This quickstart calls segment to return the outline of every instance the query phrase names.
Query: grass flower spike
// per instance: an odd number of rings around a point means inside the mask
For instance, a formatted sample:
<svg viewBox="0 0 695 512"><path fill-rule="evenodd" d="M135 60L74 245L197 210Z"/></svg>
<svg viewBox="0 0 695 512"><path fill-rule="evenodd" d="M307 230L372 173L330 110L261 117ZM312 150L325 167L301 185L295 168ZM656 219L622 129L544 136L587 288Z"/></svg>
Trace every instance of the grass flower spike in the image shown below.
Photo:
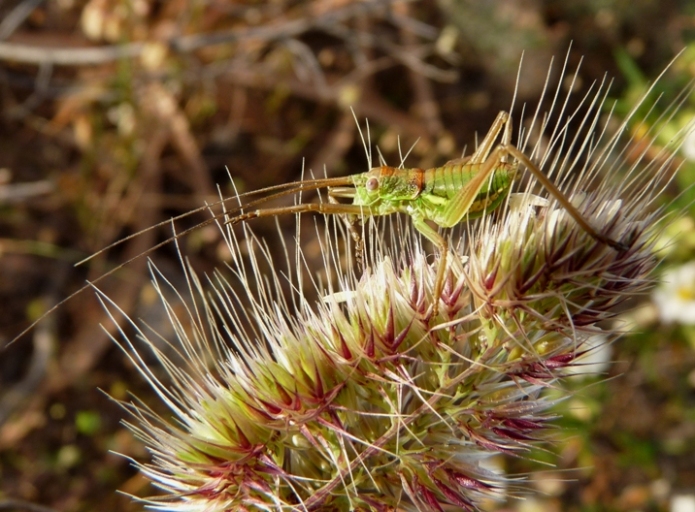
<svg viewBox="0 0 695 512"><path fill-rule="evenodd" d="M661 157L647 160L646 153L625 157L630 143L624 123L611 138L601 122L607 89L600 85L575 112L550 112L566 120L548 135L549 125L537 111L516 144L560 186L577 210L603 234L627 246L619 251L590 236L554 199L537 198L531 184L511 196L499 216L488 215L466 228L448 256L444 287L435 297L438 263L429 259L412 227L394 227L397 243L390 244L377 225L366 226L371 242L363 276L347 270L331 225L322 243L328 285L317 287L322 299L314 305L302 294L303 267L287 259L282 273L265 243L258 240L244 223L242 235L223 225L232 256L229 274L200 279L189 265L183 265L190 289L183 295L153 267L153 281L177 335L163 346L157 335L132 321L133 337L124 326L118 341L170 410L173 420L155 413L143 403L125 404L135 418L132 428L152 452L152 460L139 467L166 494L146 500L153 509L177 511L284 510L477 510L487 501L523 493L520 480L487 469L483 461L499 453L521 456L549 436L553 401L543 391L557 387L576 359L592 347L583 342L601 331L600 322L615 315L617 305L651 287L658 257L652 248L662 217L651 205L672 170L673 153L685 134L679 134ZM166 372L166 378L149 365L143 353L151 350ZM601 177L627 168L620 184ZM289 281L294 291L289 299L281 292ZM178 300L187 305L186 314L176 313ZM545 151L529 141L546 141ZM103 297L108 308L118 308Z"/></svg>

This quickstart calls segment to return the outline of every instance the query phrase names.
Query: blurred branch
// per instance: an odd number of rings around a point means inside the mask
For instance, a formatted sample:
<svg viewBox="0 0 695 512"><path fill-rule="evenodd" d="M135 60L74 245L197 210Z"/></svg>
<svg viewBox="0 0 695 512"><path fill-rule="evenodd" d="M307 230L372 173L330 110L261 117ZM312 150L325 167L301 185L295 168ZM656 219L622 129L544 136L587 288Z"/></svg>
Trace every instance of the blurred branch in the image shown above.
<svg viewBox="0 0 695 512"><path fill-rule="evenodd" d="M346 20L372 12L386 6L398 3L410 2L414 0L372 0L364 3L350 3L345 7L326 12L322 14L316 13L309 13L303 18L282 23L251 28L235 29L214 34L194 35L174 39L170 41L170 45L176 50L182 52L189 52L203 47L242 40L253 39L274 40L297 36L309 30L319 27L330 27Z"/></svg>
<svg viewBox="0 0 695 512"><path fill-rule="evenodd" d="M389 40L388 39L365 33L358 34L362 46L371 46L382 49L398 62L414 71L432 79L443 82L455 82L458 78L458 74L456 71L444 70L428 64L422 60L427 54L432 52L428 47L424 45L405 48L400 47ZM345 27L335 25L326 29L328 33L340 38L347 42L354 38L355 34Z"/></svg>
<svg viewBox="0 0 695 512"><path fill-rule="evenodd" d="M372 119L379 121L388 126L397 126L405 133L409 133L424 140L430 141L430 134L420 121L414 119L409 115L393 107L378 95L363 87L359 87L351 83L335 84L325 88L318 88L311 84L306 84L294 79L285 79L282 83L282 87L296 96L327 104L336 104L345 108L351 106L358 116L367 115ZM231 83L246 87L272 90L278 86L277 78L271 75L240 67L236 67L225 72L225 78ZM347 100L354 92L358 92L353 101Z"/></svg>
<svg viewBox="0 0 695 512"><path fill-rule="evenodd" d="M436 137L444 131L444 127L431 82L424 74L416 72L412 66L408 66L408 76L414 93L415 99L414 105L420 118L424 121L426 127L432 137ZM416 35L409 26L402 25L400 30L401 34L401 38L405 44L406 54L408 48L415 48L417 45L417 39ZM409 19L409 7L406 3L396 8L401 11L403 19Z"/></svg>
<svg viewBox="0 0 695 512"><path fill-rule="evenodd" d="M24 511L27 512L56 512L56 509L36 504L22 500L8 499L0 501L0 510L8 510L20 512Z"/></svg>
<svg viewBox="0 0 695 512"><path fill-rule="evenodd" d="M322 27L330 27L347 20L385 7L395 3L408 2L413 0L373 0L365 3L349 4L345 7L313 16L309 15L299 19L254 28L238 28L211 34L198 34L168 39L167 44L176 52L187 53L206 47L244 40L257 39L269 41L295 37L311 29ZM103 46L96 48L63 48L39 47L0 41L0 60L19 62L31 64L51 63L55 65L74 66L105 63L124 58L140 56L147 43L141 42L118 45Z"/></svg>
<svg viewBox="0 0 695 512"><path fill-rule="evenodd" d="M41 47L12 43L0 42L0 60L10 61L31 64L48 64L68 66L78 66L96 64L101 64L118 60L123 58L134 57L140 55L145 45L141 43L132 43L121 45L114 45L95 48L63 48Z"/></svg>
<svg viewBox="0 0 695 512"><path fill-rule="evenodd" d="M354 141L357 126L353 117L352 112L344 111L339 121L334 127L322 148L313 158L308 168L312 170L318 171L319 175L323 175L322 171L328 176L334 175L337 165L345 156L350 149Z"/></svg>
<svg viewBox="0 0 695 512"><path fill-rule="evenodd" d="M26 183L21 183L0 185L0 205L12 203L21 203L31 198L52 193L55 189L54 185L51 181L45 180Z"/></svg>
<svg viewBox="0 0 695 512"><path fill-rule="evenodd" d="M82 322L70 345L66 346L59 360L60 370L51 374L45 388L50 393L56 393L78 381L98 363L111 345L110 335L115 326L102 327L102 322ZM162 186L161 155L170 139L170 130L168 126L162 124L153 126L137 175L138 179L131 183L127 195L118 205L119 215L124 211L132 217L135 232L155 224L154 219L158 212L152 208L143 208L141 199L145 190L160 191ZM137 257L155 244L155 231L150 230L143 236L130 241L123 258L131 263L128 268L131 278L119 281L116 288L108 292L122 301L122 311L131 315L140 297L141 289L146 280L147 259ZM119 224L102 227L104 240L107 244L116 237ZM88 318L94 318L95 312L82 310L82 315ZM102 316L104 310L99 306ZM102 287L107 285L100 283Z"/></svg>
<svg viewBox="0 0 695 512"><path fill-rule="evenodd" d="M38 71L34 84L34 88L32 92L22 103L6 108L3 113L5 117L12 119L21 118L29 114L30 111L41 103L48 95L50 86L50 82L53 75L53 64L49 62L43 62L39 64Z"/></svg>
<svg viewBox="0 0 695 512"><path fill-rule="evenodd" d="M24 0L12 10L12 12L4 18L0 24L0 40L4 40L11 36L14 32L38 6L44 2L44 0Z"/></svg>
<svg viewBox="0 0 695 512"><path fill-rule="evenodd" d="M46 374L46 369L53 355L55 343L55 318L50 318L38 325L34 333L33 340L34 350L29 368L23 379L0 397L0 425L4 424L12 414L26 404L27 400L36 390ZM59 301L53 297L50 301L54 304Z"/></svg>

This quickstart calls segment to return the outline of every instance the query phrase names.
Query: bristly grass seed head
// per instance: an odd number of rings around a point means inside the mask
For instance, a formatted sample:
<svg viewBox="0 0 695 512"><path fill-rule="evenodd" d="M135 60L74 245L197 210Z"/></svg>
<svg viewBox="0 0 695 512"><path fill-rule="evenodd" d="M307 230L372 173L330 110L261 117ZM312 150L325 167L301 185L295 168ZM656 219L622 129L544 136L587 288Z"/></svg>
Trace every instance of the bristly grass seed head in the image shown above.
<svg viewBox="0 0 695 512"><path fill-rule="evenodd" d="M320 289L322 301L310 306L299 291L289 300L283 299L281 271L261 276L259 268L270 261L269 249L245 227L240 239L229 229L226 234L232 255L231 276L216 275L201 282L191 267L183 265L190 289L185 298L153 267L153 281L176 333L174 357L158 345L157 335L134 323L137 342L122 329L119 343L169 408L175 419L161 417L142 404L125 404L136 420L130 426L152 452L152 460L138 466L166 495L145 500L152 509L179 511L279 510L477 510L487 499L501 499L522 493L519 480L487 469L482 461L498 453L522 456L548 436L552 402L542 391L554 386L585 350L584 340L601 330L597 324L615 314L615 306L650 287L659 256L652 249L662 217L650 207L671 171L672 157L646 161L645 152L631 160L621 186L607 179L599 183L599 174L625 165L625 124L616 137L601 142L605 90L601 87L585 98L584 115L560 113L562 118L578 119L577 138L569 139L569 125L558 124L545 151L529 148L539 115L535 115L517 144L557 181L586 219L604 234L628 246L619 251L593 239L553 200L539 199L528 190L512 195L500 219L489 216L470 226L456 252L450 255L443 295L432 297L438 262L429 261L412 229L401 228L407 251L380 244L378 232L363 276L343 270L334 237L324 238L325 273L338 276L339 284ZM168 374L169 382L162 381L141 355L144 349L152 351ZM291 282L301 279L302 267L287 260ZM188 307L185 315L177 315L171 301L179 297ZM240 241L247 244L250 260L241 259ZM579 176L570 187L566 177L579 169ZM432 318L433 301L439 301L438 318ZM683 133L672 142L679 146Z"/></svg>

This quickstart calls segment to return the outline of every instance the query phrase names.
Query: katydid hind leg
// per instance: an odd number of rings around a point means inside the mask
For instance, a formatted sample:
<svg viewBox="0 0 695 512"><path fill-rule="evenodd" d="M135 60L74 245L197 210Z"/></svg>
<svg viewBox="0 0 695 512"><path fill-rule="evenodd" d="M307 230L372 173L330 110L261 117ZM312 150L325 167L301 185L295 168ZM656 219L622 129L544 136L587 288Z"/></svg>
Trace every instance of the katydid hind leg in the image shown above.
<svg viewBox="0 0 695 512"><path fill-rule="evenodd" d="M463 157L450 160L445 163L443 167L458 165L465 165L469 163L471 159L471 156L465 156L467 157Z"/></svg>
<svg viewBox="0 0 695 512"><path fill-rule="evenodd" d="M486 182L496 170L501 160L500 152L496 148L472 179L461 188L449 201L435 220L437 224L443 227L452 227L460 223L468 212L478 194Z"/></svg>
<svg viewBox="0 0 695 512"><path fill-rule="evenodd" d="M469 160L470 164L481 164L488 160L490 154L495 146L499 134L504 130L503 142L508 142L507 139L510 135L511 131L510 121L510 117L508 113L504 111L500 111L488 132Z"/></svg>
<svg viewBox="0 0 695 512"><path fill-rule="evenodd" d="M628 251L629 247L623 243L603 235L596 230L571 202L566 196L525 154L512 145L504 145L498 147L496 151L507 154L519 161L526 167L541 184L560 204L577 223L585 231L596 240L607 245L620 252Z"/></svg>
<svg viewBox="0 0 695 512"><path fill-rule="evenodd" d="M480 191L498 167L498 164L504 160L505 153L499 150L500 146L492 148L499 135L503 131L503 142L507 142L511 137L511 118L507 112L501 110L481 144L470 158L459 159L461 164L476 165L482 165L477 173L447 204L436 222L443 227L452 227L461 222L470 209Z"/></svg>

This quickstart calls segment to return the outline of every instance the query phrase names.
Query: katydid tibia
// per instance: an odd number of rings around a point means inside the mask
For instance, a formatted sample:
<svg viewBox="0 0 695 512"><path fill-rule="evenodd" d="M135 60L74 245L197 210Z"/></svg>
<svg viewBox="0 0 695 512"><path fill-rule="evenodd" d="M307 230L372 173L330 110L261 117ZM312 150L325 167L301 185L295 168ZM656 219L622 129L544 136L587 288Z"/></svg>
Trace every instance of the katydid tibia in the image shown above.
<svg viewBox="0 0 695 512"><path fill-rule="evenodd" d="M521 151L511 144L511 119L507 112L502 111L475 152L469 157L450 161L440 167L425 170L397 168L386 166L376 167L367 172L339 178L302 182L301 190L327 187L330 202L306 203L283 207L251 210L232 217L227 222L233 224L259 217L308 212L345 215L355 218L386 215L399 212L409 215L416 229L439 248L440 258L433 293L438 298L443 290L449 242L428 221L442 228L451 228L468 218L478 217L499 207L505 200L518 173L519 164L523 164L582 228L595 239L619 251L628 250L627 246L599 233L543 172ZM338 202L338 198L353 199L352 205ZM436 299L432 317L436 316L438 303ZM502 142L495 144L502 131Z"/></svg>

